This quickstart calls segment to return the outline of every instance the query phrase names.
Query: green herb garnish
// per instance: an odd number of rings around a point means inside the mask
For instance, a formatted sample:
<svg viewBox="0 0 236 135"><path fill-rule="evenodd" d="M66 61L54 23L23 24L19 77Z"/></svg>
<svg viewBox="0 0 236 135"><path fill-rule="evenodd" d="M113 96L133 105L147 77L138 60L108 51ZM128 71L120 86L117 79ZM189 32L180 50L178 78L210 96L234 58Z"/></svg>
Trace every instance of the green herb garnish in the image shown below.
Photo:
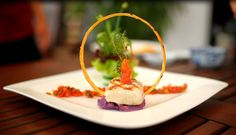
<svg viewBox="0 0 236 135"><path fill-rule="evenodd" d="M128 48L132 49L131 41L126 37L126 32L121 30L120 26L121 18L122 17L117 17L117 18L114 29L113 29L110 21L106 21L105 24L105 29L101 32L99 32L96 36L96 41L99 46L100 49L97 53L98 58L92 61L92 66L93 66L99 71L104 73L105 78L112 78L120 76L120 70L121 62L123 59L132 57L130 51L129 53ZM129 3L125 2L121 5L120 13L124 11L124 9L128 8L128 4ZM132 68L137 65L137 61L133 60L131 60L131 66ZM133 75L131 76L136 77L137 73L133 71ZM103 15L100 15L96 18L99 20L102 16Z"/></svg>

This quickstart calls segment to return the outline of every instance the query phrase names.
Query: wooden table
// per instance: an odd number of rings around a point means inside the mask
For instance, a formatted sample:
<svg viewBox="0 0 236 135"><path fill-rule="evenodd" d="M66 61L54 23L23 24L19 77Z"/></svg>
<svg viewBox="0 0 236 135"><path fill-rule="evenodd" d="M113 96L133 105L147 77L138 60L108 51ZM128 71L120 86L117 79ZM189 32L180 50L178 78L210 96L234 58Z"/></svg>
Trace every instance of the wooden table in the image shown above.
<svg viewBox="0 0 236 135"><path fill-rule="evenodd" d="M1 88L6 85L31 79L60 73L68 71L75 70L80 68L77 56L68 52L67 50L62 48L55 51L52 56L38 61L2 66L0 66L0 125L0 134L130 134L190 134L194 134L198 135L213 134L236 135L236 65L225 66L221 69L216 70L196 69L191 63L185 62L176 64L167 68L167 71L203 76L221 80L228 82L229 86L205 102L191 110L175 118L161 124L147 128L131 130L117 129L94 124L51 108L47 106L26 97L10 92L5 91ZM148 65L143 62L140 63L143 65ZM152 65L148 67L154 68Z"/></svg>

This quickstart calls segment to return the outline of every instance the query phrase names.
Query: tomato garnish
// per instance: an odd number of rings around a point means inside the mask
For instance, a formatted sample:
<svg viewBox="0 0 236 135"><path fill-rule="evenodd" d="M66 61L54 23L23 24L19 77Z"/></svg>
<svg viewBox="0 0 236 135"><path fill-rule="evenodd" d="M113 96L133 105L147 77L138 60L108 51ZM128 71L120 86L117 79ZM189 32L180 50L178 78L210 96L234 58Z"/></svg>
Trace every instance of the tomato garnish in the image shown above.
<svg viewBox="0 0 236 135"><path fill-rule="evenodd" d="M86 96L91 98L95 96L103 96L98 93L98 92L90 90L86 90L82 92L80 90L73 87L65 86L60 86L55 90L53 90L52 94L50 92L46 92L46 94L50 95L53 95L59 97L70 97L72 96L77 97L82 96ZM100 88L100 89L105 91L105 88Z"/></svg>
<svg viewBox="0 0 236 135"><path fill-rule="evenodd" d="M187 87L187 84L186 83L181 86L173 86L169 84L170 85L164 86L161 88L155 89L149 93L152 95L157 94L167 94L176 93L180 93L186 91ZM144 92L148 90L151 86L144 86Z"/></svg>
<svg viewBox="0 0 236 135"><path fill-rule="evenodd" d="M120 78L121 83L128 84L132 83L131 82L132 69L131 68L129 64L129 61L126 59L125 58L122 62L121 69L121 80Z"/></svg>
<svg viewBox="0 0 236 135"><path fill-rule="evenodd" d="M65 97L78 96L82 96L83 95L81 91L78 89L72 88L74 87L64 86L60 86L55 90L53 90L53 95L59 97Z"/></svg>
<svg viewBox="0 0 236 135"><path fill-rule="evenodd" d="M89 98L91 98L95 96L100 97L98 96L102 96L101 94L96 91L90 90L84 90L83 92L78 89L74 88L75 87L63 86L59 86L58 88L51 93L50 92L46 92L46 94L51 95L53 95L57 97L68 97L75 96L73 97L85 96ZM161 88L155 89L150 93L151 95L158 94L163 94L180 93L186 91L187 87L187 85L186 83L181 86L173 86L169 84L169 85L164 86ZM143 90L144 92L148 90L151 86L144 86ZM99 88L100 90L105 91L105 88ZM126 77L126 75L125 77L124 77L126 82L129 79L125 78ZM125 73L127 73L126 71Z"/></svg>

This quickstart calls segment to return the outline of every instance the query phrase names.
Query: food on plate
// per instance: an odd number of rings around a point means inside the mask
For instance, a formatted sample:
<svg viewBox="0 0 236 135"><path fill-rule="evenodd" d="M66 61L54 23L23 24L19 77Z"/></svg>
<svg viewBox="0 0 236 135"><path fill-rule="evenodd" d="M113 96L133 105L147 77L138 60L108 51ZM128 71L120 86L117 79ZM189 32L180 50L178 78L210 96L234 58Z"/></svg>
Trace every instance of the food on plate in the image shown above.
<svg viewBox="0 0 236 135"><path fill-rule="evenodd" d="M80 90L73 87L67 86L60 86L55 90L53 90L53 93L47 92L46 94L50 95L54 95L54 96L63 98L68 97L76 97L85 96L89 98L96 97L100 97L97 101L97 103L100 108L112 110L127 111L134 111L143 109L145 106L145 95L144 93L152 86L143 86L143 84L135 79L131 77L132 71L132 70L127 59L122 60L121 70L121 77L115 78L111 80L107 88L98 88L104 92L102 95L97 92L92 90L88 90L80 91ZM158 89L155 89L148 94L152 95L157 94L161 94L180 93L186 91L187 87L187 84L183 84L182 86L176 86L168 85Z"/></svg>
<svg viewBox="0 0 236 135"><path fill-rule="evenodd" d="M119 78L113 78L115 79L111 80L109 85L104 93L105 99L109 102L114 102L119 104L136 105L137 105L143 102L144 98L144 94L143 87L142 83L136 80L137 79L132 79L130 83L126 84L122 83Z"/></svg>
<svg viewBox="0 0 236 135"><path fill-rule="evenodd" d="M128 17L133 18L142 22L148 26L154 33L158 40L161 46L162 56L163 61L162 62L162 68L160 74L157 79L156 79L154 83L145 93L145 95L150 93L154 88L155 90L156 85L160 82L161 78L162 78L165 71L166 63L166 57L165 48L162 40L160 36L153 26L148 22L142 18L137 16L133 14L127 13L115 13L108 15L101 18L92 25L91 26L86 32L82 41L82 43L80 47L80 60L81 68L84 74L85 78L87 81L91 86L94 90L101 94L102 94L105 92L103 91L97 87L94 83L90 78L86 70L86 68L84 62L84 47L89 35L97 25L98 25L102 22L111 18L115 17L124 16Z"/></svg>
<svg viewBox="0 0 236 135"><path fill-rule="evenodd" d="M108 20L104 22L104 26L96 35L96 42L98 46L98 48L94 53L96 54L94 54L96 58L95 59L91 61L92 66L98 71L102 73L103 77L103 78L107 80L106 83L110 80L121 75L120 74L121 59L127 58L130 60L130 64L133 71L132 77L138 76L134 69L134 67L138 64L138 60L133 56L132 51L132 45L131 41L126 35L127 31L124 30L120 28L121 17L117 17L115 21L115 25L111 25L113 24L113 22ZM124 2L121 6L120 12L121 11L122 12L128 7L128 3ZM104 17L100 14L97 18L97 20L99 20Z"/></svg>
<svg viewBox="0 0 236 135"><path fill-rule="evenodd" d="M113 109L123 111L130 111L143 109L145 105L144 93L143 88L143 84L135 79L131 79L132 70L127 59L122 60L121 71L121 77L112 79L110 82L109 86L105 89L104 96L100 99L98 100L98 104L101 108L106 109Z"/></svg>
<svg viewBox="0 0 236 135"><path fill-rule="evenodd" d="M52 95L58 97L64 98L69 97L76 97L85 96L91 98L96 97L100 97L104 95L100 95L98 92L91 90L85 90L79 91L81 90L68 86L59 86L59 87L51 92L46 92L47 95ZM182 93L186 91L187 89L187 84L185 83L182 85L171 85L171 84L163 86L162 88L155 89L149 93L149 95L162 94L173 94ZM143 88L143 92L147 91L151 86L144 86ZM99 88L102 90L105 92L105 88ZM68 89L70 90L65 90Z"/></svg>
<svg viewBox="0 0 236 135"><path fill-rule="evenodd" d="M164 86L161 88L155 89L149 93L150 95L159 94L172 94L185 92L187 88L187 84L185 82L183 85L179 86L168 84L170 85ZM150 88L152 86L144 86L144 92Z"/></svg>
<svg viewBox="0 0 236 135"><path fill-rule="evenodd" d="M101 108L111 110L112 110L127 111L125 112L130 111L134 111L143 109L145 106L145 100L143 100L143 102L141 104L137 105L129 105L121 104L117 104L113 102L107 102L105 98L103 96L102 98L98 100L98 104Z"/></svg>
<svg viewBox="0 0 236 135"><path fill-rule="evenodd" d="M108 103L112 103L119 107L112 108L117 110L126 111L130 111L129 106L132 106L132 108L136 106L142 105L141 109L144 107L145 103L144 96L148 94L154 89L161 79L162 78L165 71L166 63L166 59L165 48L161 38L157 31L154 28L154 27L145 20L133 14L127 13L115 13L102 17L96 22L87 30L83 39L82 42L80 49L80 60L81 68L84 74L85 78L92 88L101 95L105 95L99 100L98 101L98 105L106 110L107 106L101 106L102 101L104 101L104 98L107 104L104 105L111 105ZM162 63L162 68L161 72L159 76L152 86L149 88L143 93L143 90L142 85L138 85L137 91L133 92L127 92L129 91L125 88L120 89L121 87L115 88L117 89L113 88L111 92L106 88L105 92L97 87L94 83L90 78L86 70L86 68L84 62L84 47L87 39L92 30L99 24L104 21L111 18L116 17L121 17L119 16L124 16L133 18L138 20L146 24L154 33L159 41L161 46L163 62ZM119 57L119 60L122 61L122 65L120 70L122 73L118 82L122 83L122 85L130 85L132 81L131 77L132 73L132 70L126 57L126 56L122 57ZM119 109L120 104L121 105L127 105L125 106L129 109ZM127 98L134 95L138 97L137 99L132 98L130 99L125 99ZM122 96L118 98L114 97L117 95ZM117 81L112 80L116 83ZM126 92L122 91L125 90ZM138 81L133 81L136 82ZM111 101L113 102L108 102Z"/></svg>
<svg viewBox="0 0 236 135"><path fill-rule="evenodd" d="M50 92L46 92L46 94L51 95L58 97L64 98L67 97L76 97L85 96L91 98L95 96L100 96L99 93L95 92L97 91L88 90L80 91L80 90L73 87L67 86L59 86L55 91L54 89L52 93Z"/></svg>
<svg viewBox="0 0 236 135"><path fill-rule="evenodd" d="M93 91L87 90L82 92L79 90L72 87L66 86L61 86L56 90L54 90L53 95L60 97L80 96L95 97L93 96L99 97L97 102L99 107L105 109L109 109L123 111L133 111L143 109L145 106L145 96L148 94L156 94L177 93L184 92L187 87L187 83L182 86L173 86L169 85L159 89L155 89L156 86L162 78L165 71L166 61L166 57L164 45L161 38L153 26L143 19L133 14L127 13L114 13L101 18L91 26L85 34L80 49L80 60L81 68L85 77L85 78L94 90ZM150 86L143 86L143 84L137 80L132 76L133 70L131 66L130 60L125 54L123 57L119 57L117 61L121 61L121 65L119 70L121 74L117 77L114 77L106 88L98 88L90 78L86 70L84 62L84 47L87 39L91 31L99 24L104 21L113 17L117 17L118 16L124 16L133 18L138 20L146 24L154 33L159 41L161 46L163 62L162 63L162 68L159 76L154 83ZM46 93L50 95L52 94Z"/></svg>

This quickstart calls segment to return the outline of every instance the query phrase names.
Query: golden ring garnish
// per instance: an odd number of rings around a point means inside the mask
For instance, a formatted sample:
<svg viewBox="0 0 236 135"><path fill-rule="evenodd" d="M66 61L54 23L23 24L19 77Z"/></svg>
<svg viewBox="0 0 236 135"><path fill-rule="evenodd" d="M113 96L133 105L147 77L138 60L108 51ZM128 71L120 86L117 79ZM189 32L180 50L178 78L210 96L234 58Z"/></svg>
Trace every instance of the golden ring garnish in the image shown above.
<svg viewBox="0 0 236 135"><path fill-rule="evenodd" d="M164 72L165 72L166 64L166 56L165 47L161 38L159 34L154 28L151 24L142 18L130 13L115 13L108 15L101 18L92 25L90 27L86 32L82 41L82 43L80 49L80 60L81 68L85 77L87 81L95 91L102 95L105 92L101 90L92 82L92 81L89 76L86 70L86 68L84 62L84 47L89 35L97 25L98 25L102 22L106 20L111 18L120 16L124 16L136 19L144 23L145 24L153 31L157 38L161 46L162 54L162 67L161 72L159 76L152 86L145 92L145 94L149 94L156 86L160 81L163 76Z"/></svg>

